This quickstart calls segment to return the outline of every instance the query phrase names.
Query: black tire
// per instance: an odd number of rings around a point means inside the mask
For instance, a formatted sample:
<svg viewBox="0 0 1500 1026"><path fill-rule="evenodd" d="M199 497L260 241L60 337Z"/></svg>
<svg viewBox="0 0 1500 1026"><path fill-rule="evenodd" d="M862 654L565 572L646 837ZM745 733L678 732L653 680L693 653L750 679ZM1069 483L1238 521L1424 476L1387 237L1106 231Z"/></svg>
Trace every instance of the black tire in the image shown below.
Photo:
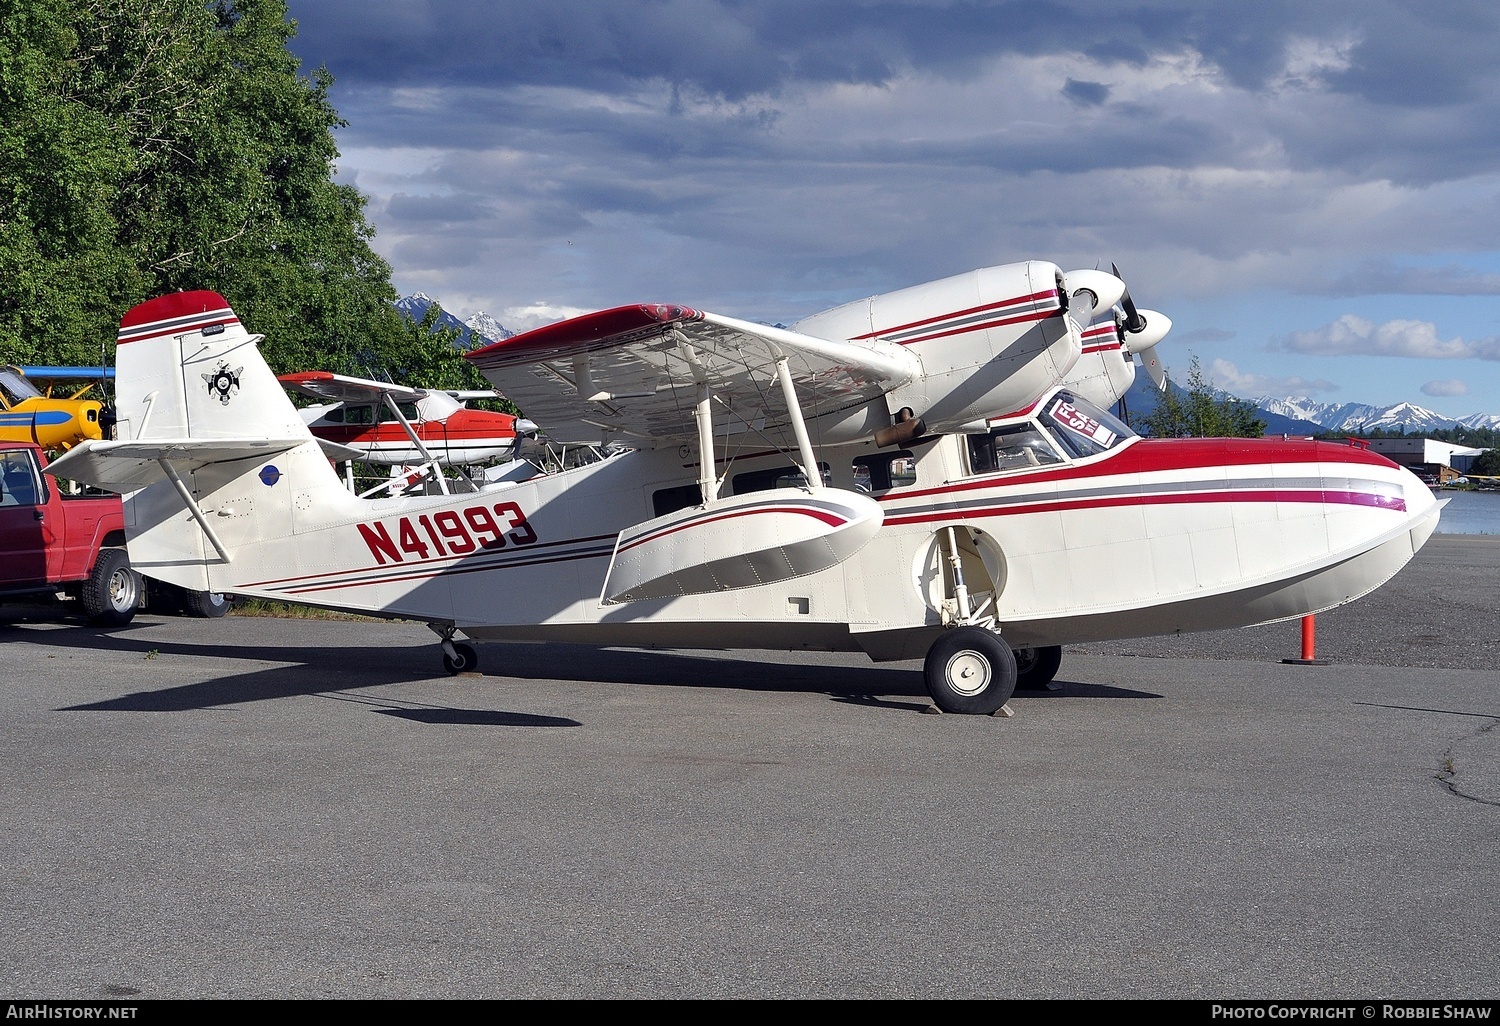
<svg viewBox="0 0 1500 1026"><path fill-rule="evenodd" d="M1060 667L1062 656L1062 646L1048 646L1037 648L1024 648L1013 650L1017 668L1017 690L1041 690L1046 688L1055 677Z"/></svg>
<svg viewBox="0 0 1500 1026"><path fill-rule="evenodd" d="M182 608L185 614L191 617L206 618L218 618L226 615L232 605L228 596L222 593L201 591L184 591L182 596Z"/></svg>
<svg viewBox="0 0 1500 1026"><path fill-rule="evenodd" d="M130 567L127 554L122 549L103 549L80 591L80 601L91 623L97 626L122 626L132 620L140 603L143 589L141 577Z"/></svg>
<svg viewBox="0 0 1500 1026"><path fill-rule="evenodd" d="M927 688L936 706L946 713L990 715L1002 708L1015 691L1017 675L1015 658L1006 642L990 630L972 625L946 631L930 649L925 660L924 675Z"/></svg>
<svg viewBox="0 0 1500 1026"><path fill-rule="evenodd" d="M443 657L443 664L446 671L451 675L456 675L477 670L478 664L477 652L474 647L466 643L457 642L453 645L457 658L451 656L444 652Z"/></svg>

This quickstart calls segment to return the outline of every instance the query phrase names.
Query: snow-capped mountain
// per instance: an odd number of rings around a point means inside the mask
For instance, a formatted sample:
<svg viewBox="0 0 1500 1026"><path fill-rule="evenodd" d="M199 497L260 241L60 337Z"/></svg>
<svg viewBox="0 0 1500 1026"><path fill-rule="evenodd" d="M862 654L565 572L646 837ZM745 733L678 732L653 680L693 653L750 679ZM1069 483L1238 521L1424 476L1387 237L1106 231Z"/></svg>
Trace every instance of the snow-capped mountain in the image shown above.
<svg viewBox="0 0 1500 1026"><path fill-rule="evenodd" d="M1445 417L1430 410L1405 402L1386 407L1355 403L1334 404L1318 402L1305 397L1291 397L1281 398L1265 396L1253 400L1258 407L1267 412L1313 423L1331 431L1357 432L1361 431L1392 430L1408 434L1418 434L1460 426L1475 428L1500 426L1500 415L1477 414L1461 419Z"/></svg>
<svg viewBox="0 0 1500 1026"><path fill-rule="evenodd" d="M508 329L493 317L484 311L480 311L469 318L463 323L487 343L504 339L512 336L516 333Z"/></svg>
<svg viewBox="0 0 1500 1026"><path fill-rule="evenodd" d="M514 334L489 315L481 311L465 322L443 309L436 322L438 328L458 330L464 348L473 348L506 338ZM396 301L395 308L412 320L420 322L435 302L441 309L441 303L420 291Z"/></svg>

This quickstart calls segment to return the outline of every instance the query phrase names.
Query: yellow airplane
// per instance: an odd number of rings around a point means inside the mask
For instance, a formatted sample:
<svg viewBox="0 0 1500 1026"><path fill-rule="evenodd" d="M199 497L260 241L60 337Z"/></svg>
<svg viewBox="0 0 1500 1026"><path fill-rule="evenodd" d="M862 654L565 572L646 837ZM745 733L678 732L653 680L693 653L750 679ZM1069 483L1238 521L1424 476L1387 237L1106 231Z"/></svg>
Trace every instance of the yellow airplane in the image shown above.
<svg viewBox="0 0 1500 1026"><path fill-rule="evenodd" d="M103 404L99 401L79 398L91 385L81 389L66 399L44 396L17 366L7 365L0 368L0 441L32 442L48 449L67 450L85 440L103 438Z"/></svg>

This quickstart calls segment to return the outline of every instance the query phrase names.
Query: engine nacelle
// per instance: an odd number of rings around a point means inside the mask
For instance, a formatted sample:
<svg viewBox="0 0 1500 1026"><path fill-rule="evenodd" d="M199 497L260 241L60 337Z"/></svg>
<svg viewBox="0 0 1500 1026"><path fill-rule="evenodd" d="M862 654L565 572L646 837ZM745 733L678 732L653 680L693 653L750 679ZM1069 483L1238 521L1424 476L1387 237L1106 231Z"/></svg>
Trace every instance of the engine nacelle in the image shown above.
<svg viewBox="0 0 1500 1026"><path fill-rule="evenodd" d="M908 408L933 432L948 431L1025 406L1045 390L1063 381L1083 351L1079 328L1067 317L1063 275L1055 263L1030 261L974 270L960 275L871 297L817 314L791 325L793 330L816 337L857 342L878 339L907 347L919 357L923 373L887 396L889 411Z"/></svg>
<svg viewBox="0 0 1500 1026"><path fill-rule="evenodd" d="M1133 384L1136 373L1136 363L1122 342L1119 321L1114 318L1093 326L1083 333L1083 348L1078 361L1066 376L1065 385L1076 394L1080 395L1107 411L1115 406Z"/></svg>

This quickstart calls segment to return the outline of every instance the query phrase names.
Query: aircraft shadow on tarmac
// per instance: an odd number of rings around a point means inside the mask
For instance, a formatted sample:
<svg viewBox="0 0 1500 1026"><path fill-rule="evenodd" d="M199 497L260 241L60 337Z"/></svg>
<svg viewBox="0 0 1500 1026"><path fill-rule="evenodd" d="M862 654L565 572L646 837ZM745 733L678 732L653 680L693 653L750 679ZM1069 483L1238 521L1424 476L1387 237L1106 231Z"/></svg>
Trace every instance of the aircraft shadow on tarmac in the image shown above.
<svg viewBox="0 0 1500 1026"><path fill-rule="evenodd" d="M373 697L368 689L435 679L436 644L386 644L373 637L367 645L294 647L186 643L151 637L150 622L138 620L123 628L101 629L84 626L26 632L27 642L70 649L139 653L143 660L175 657L223 661L226 674L192 684L136 691L106 700L67 707L65 711L173 712L309 695L333 695L367 704L382 714L435 725L546 726L579 725L576 721L509 711L426 704L391 696ZM925 712L933 710L919 669L910 664L849 666L726 657L686 651L595 648L579 644L479 644L482 674L440 678L457 689L487 681L560 681L569 683L730 689L763 692L825 694L835 702L886 709ZM1062 698L1158 698L1156 694L1099 684L1058 680L1043 690L1018 690L1015 697L1023 701ZM294 664L248 668L254 663Z"/></svg>

